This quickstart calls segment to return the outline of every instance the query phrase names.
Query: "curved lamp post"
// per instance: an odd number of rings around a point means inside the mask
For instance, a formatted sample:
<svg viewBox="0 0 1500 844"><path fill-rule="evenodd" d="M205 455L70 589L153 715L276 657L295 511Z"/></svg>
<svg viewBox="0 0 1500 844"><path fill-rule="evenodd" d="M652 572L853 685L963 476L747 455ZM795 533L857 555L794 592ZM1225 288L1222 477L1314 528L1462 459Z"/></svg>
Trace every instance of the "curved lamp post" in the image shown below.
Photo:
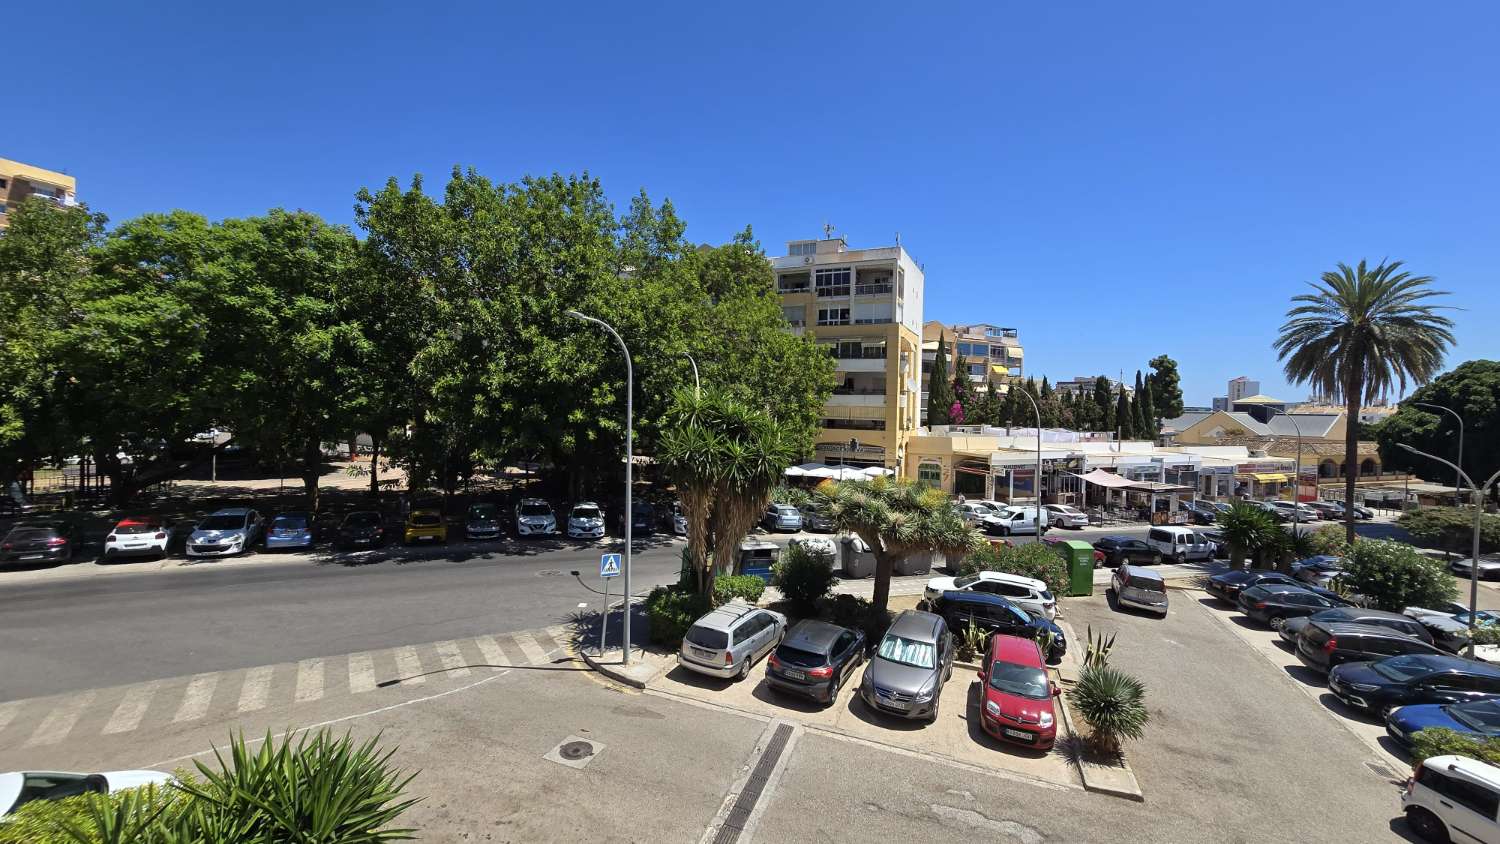
<svg viewBox="0 0 1500 844"><path fill-rule="evenodd" d="M1477 607L1477 590L1479 570L1478 565L1480 553L1481 519L1483 512L1482 503L1486 490L1500 478L1500 471L1495 472L1481 485L1476 485L1459 466L1445 459L1424 452L1404 443L1398 443L1399 447L1411 453L1432 459L1453 468L1463 482L1467 482L1475 495L1470 585L1469 620L1470 638L1468 648L1468 657L1473 658L1473 637L1476 625Z"/></svg>
<svg viewBox="0 0 1500 844"><path fill-rule="evenodd" d="M1035 399L1025 390L1021 388L1020 392L1032 404L1036 417L1037 444L1036 451L1036 474L1034 480L1034 488L1036 497L1035 516L1035 535L1038 542L1042 540L1042 493L1041 489L1042 479L1042 430L1039 407Z"/></svg>
<svg viewBox="0 0 1500 844"><path fill-rule="evenodd" d="M1293 425L1297 438L1297 452L1293 482L1293 536L1298 535L1300 527L1300 480L1303 438L1300 429L1293 416L1282 410L1271 408L1273 415L1284 415Z"/></svg>
<svg viewBox="0 0 1500 844"><path fill-rule="evenodd" d="M1459 435L1457 459L1457 465L1462 466L1465 427L1462 417L1455 411L1447 407L1431 403L1417 402L1411 402L1413 405L1442 411L1454 417L1459 426ZM1455 506L1458 505L1462 482L1462 472L1457 472L1455 483Z"/></svg>
<svg viewBox="0 0 1500 844"><path fill-rule="evenodd" d="M633 432L633 370L629 349L617 331L606 322L574 310L568 310L564 313L570 317L596 324L602 327L612 336L619 346L625 359L627 374L625 457L625 469L624 476L625 492L623 520L624 529L623 576L624 607L623 614L622 664L627 665L631 664L631 564L632 556ZM608 607L606 606L604 619L607 624Z"/></svg>

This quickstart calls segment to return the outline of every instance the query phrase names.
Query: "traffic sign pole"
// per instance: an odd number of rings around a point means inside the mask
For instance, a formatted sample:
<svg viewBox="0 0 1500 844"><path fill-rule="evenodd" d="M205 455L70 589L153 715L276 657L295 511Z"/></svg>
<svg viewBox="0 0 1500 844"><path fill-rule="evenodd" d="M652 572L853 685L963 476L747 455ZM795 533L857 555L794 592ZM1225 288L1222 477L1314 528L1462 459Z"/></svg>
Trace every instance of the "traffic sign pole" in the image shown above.
<svg viewBox="0 0 1500 844"><path fill-rule="evenodd" d="M607 623L609 611L609 589L611 578L604 578L604 601L601 616L600 649L600 658L602 659L607 646Z"/></svg>

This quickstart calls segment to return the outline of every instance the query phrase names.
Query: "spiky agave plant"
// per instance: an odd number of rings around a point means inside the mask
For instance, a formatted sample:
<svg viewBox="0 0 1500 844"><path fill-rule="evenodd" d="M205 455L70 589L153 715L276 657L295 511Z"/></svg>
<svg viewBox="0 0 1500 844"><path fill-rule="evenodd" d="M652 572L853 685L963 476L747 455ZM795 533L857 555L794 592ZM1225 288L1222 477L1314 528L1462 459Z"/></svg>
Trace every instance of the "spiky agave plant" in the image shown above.
<svg viewBox="0 0 1500 844"><path fill-rule="evenodd" d="M1091 727L1089 741L1095 751L1102 754L1111 754L1120 752L1122 740L1139 740L1150 717L1145 704L1145 686L1140 680L1115 668L1103 666L1084 669L1073 689L1069 691L1069 701Z"/></svg>

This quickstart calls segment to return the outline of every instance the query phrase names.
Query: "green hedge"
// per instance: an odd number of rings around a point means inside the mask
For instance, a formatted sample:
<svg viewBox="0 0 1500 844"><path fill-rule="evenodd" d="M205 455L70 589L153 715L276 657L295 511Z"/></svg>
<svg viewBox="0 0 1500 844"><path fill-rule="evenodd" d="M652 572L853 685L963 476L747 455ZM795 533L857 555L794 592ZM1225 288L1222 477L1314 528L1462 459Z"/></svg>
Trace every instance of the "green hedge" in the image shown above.
<svg viewBox="0 0 1500 844"><path fill-rule="evenodd" d="M1474 509L1467 507L1426 507L1402 514L1397 523L1409 532L1419 545L1466 555L1472 552L1474 517ZM1480 545L1481 554L1500 550L1500 516L1486 514L1481 516Z"/></svg>
<svg viewBox="0 0 1500 844"><path fill-rule="evenodd" d="M1409 606L1430 607L1453 599L1456 594L1455 582L1443 562L1423 555L1408 544L1382 540L1362 540L1352 545L1344 567L1346 581L1351 591L1369 598L1375 607L1384 610L1398 612Z"/></svg>
<svg viewBox="0 0 1500 844"><path fill-rule="evenodd" d="M674 650L680 646L682 638L689 627L710 609L707 597L691 589L662 586L655 589L645 598L644 607L650 623L650 637L653 642Z"/></svg>
<svg viewBox="0 0 1500 844"><path fill-rule="evenodd" d="M727 603L736 598L740 598L752 604L758 603L765 590L766 582L758 576L750 575L722 575L714 579L713 587L714 603L719 604Z"/></svg>
<svg viewBox="0 0 1500 844"><path fill-rule="evenodd" d="M819 600L829 594L839 579L834 575L832 556L826 553L816 553L809 551L801 542L789 546L774 566L772 582L797 612L806 615L814 613Z"/></svg>
<svg viewBox="0 0 1500 844"><path fill-rule="evenodd" d="M1494 738L1480 739L1445 728L1426 728L1411 736L1412 742L1411 756L1414 765L1431 756L1457 755L1475 759L1493 765L1500 766L1500 739Z"/></svg>
<svg viewBox="0 0 1500 844"><path fill-rule="evenodd" d="M1342 524L1327 524L1319 527L1307 535L1310 543L1310 555L1348 556L1350 546L1346 539L1346 527Z"/></svg>
<svg viewBox="0 0 1500 844"><path fill-rule="evenodd" d="M983 570L1007 573L1038 579L1045 583L1048 589L1057 594L1066 594L1068 585L1066 564L1061 555L1045 543L1036 542L1014 547L1001 547L985 544L965 558L959 568L960 574L971 574Z"/></svg>

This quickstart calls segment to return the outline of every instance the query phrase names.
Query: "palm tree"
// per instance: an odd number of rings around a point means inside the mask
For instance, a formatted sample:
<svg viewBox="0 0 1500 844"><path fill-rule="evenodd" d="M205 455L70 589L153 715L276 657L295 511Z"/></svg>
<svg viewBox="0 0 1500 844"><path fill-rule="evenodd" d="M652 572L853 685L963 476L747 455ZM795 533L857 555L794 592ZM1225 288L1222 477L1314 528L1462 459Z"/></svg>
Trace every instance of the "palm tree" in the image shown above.
<svg viewBox="0 0 1500 844"><path fill-rule="evenodd" d="M871 480L829 481L818 486L817 493L827 502L829 516L837 530L857 534L875 555L876 565L873 606L882 613L887 608L891 578L895 561L906 554L918 551L938 551L950 557L960 557L977 548L984 541L978 532L967 527L956 509L941 490L920 485L910 480L879 477Z"/></svg>
<svg viewBox="0 0 1500 844"><path fill-rule="evenodd" d="M769 503L772 491L796 456L795 436L767 414L716 390L704 390L701 397L685 390L679 394L663 425L656 458L677 487L688 524L688 548L701 593L711 593L714 575L737 563L739 545Z"/></svg>
<svg viewBox="0 0 1500 844"><path fill-rule="evenodd" d="M1282 530L1273 516L1259 506L1236 500L1227 512L1221 513L1218 518L1224 537L1229 541L1231 568L1240 569L1247 554L1252 557L1252 567L1261 569L1269 553L1275 552L1284 541L1287 532Z"/></svg>
<svg viewBox="0 0 1500 844"><path fill-rule="evenodd" d="M1346 539L1354 541L1354 496L1359 467L1357 456L1359 410L1362 405L1389 394L1394 387L1404 394L1408 383L1424 384L1438 373L1448 346L1454 343L1451 320L1437 312L1441 307L1427 301L1447 293L1431 289L1432 278L1400 271L1403 262L1382 263L1370 270L1362 260L1355 269L1340 263L1336 272L1325 272L1318 283L1309 283L1314 292L1296 296L1275 345L1288 380L1297 384L1310 384L1316 391L1347 404L1345 447L1345 485Z"/></svg>

